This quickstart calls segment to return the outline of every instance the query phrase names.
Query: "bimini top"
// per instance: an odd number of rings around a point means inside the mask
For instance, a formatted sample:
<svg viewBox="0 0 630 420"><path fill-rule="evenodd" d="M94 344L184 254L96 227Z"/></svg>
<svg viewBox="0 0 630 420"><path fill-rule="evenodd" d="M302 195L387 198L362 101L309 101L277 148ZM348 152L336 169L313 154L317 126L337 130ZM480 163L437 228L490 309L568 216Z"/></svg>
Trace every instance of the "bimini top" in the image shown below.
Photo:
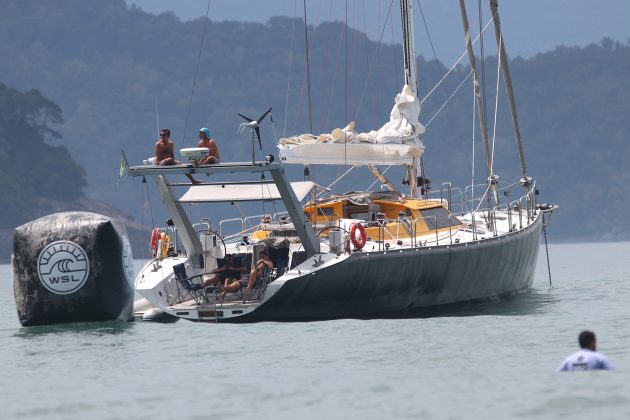
<svg viewBox="0 0 630 420"><path fill-rule="evenodd" d="M205 185L197 185L190 187L186 193L176 202L183 203L235 202L254 201L270 201L282 199L275 183L271 182L263 182L261 183L232 183ZM298 202L301 201L315 188L316 184L311 181L290 182L292 188L296 195Z"/></svg>

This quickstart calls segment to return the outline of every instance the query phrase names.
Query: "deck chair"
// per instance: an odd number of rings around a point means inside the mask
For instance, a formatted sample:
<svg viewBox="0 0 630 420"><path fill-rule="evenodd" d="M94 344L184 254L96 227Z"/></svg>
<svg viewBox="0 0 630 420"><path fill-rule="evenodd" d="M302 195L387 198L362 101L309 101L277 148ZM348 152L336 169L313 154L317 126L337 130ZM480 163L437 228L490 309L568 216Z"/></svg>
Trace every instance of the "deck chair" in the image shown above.
<svg viewBox="0 0 630 420"><path fill-rule="evenodd" d="M186 272L185 264L181 263L173 266L173 271L175 275L177 283L178 294L176 297L176 301L181 302L188 300L187 298L194 300L198 305L204 302L207 298L201 285L203 281L203 276L202 274L189 277ZM200 278L201 283L195 283L192 279Z"/></svg>

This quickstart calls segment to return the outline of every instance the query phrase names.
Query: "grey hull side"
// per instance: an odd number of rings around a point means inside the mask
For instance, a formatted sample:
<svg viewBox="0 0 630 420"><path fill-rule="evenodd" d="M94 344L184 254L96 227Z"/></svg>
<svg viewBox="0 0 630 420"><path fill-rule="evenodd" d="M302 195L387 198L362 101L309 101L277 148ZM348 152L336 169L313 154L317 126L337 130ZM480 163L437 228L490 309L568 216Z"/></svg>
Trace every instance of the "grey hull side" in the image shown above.
<svg viewBox="0 0 630 420"><path fill-rule="evenodd" d="M414 311L454 304L505 296L531 287L539 247L542 224L542 214L529 227L506 236L482 240L474 243L379 252L357 252L340 264L319 270L312 274L287 281L271 298L250 314L229 321L246 322L269 320L286 321L329 319L345 317L364 318L410 314Z"/></svg>

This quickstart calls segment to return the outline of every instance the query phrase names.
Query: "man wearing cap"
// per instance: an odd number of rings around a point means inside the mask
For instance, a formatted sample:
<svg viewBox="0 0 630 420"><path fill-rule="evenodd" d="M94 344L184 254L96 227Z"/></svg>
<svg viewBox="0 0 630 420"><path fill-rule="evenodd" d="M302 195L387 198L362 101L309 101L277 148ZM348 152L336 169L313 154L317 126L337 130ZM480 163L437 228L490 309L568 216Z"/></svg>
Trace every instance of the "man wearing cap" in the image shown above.
<svg viewBox="0 0 630 420"><path fill-rule="evenodd" d="M220 163L220 153L217 145L214 139L211 140L209 130L206 128L200 128L199 133L199 138L200 140L197 147L203 147L209 149L209 154L206 158L202 159L199 163L203 165Z"/></svg>

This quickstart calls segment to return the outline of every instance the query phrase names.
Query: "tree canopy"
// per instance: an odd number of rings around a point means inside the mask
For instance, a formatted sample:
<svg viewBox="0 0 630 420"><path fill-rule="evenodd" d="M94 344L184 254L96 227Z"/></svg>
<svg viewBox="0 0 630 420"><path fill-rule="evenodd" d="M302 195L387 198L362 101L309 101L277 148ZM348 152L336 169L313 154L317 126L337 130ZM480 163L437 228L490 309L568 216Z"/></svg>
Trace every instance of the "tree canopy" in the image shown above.
<svg viewBox="0 0 630 420"><path fill-rule="evenodd" d="M48 144L47 139L60 139L60 134L53 128L62 122L62 112L58 105L43 96L36 89L21 93L0 83L0 177L3 181L3 186L0 190L0 219L4 226L14 226L29 220L35 213L33 208L41 197L62 201L74 201L82 195L82 189L85 185L84 170L73 160L65 146Z"/></svg>

